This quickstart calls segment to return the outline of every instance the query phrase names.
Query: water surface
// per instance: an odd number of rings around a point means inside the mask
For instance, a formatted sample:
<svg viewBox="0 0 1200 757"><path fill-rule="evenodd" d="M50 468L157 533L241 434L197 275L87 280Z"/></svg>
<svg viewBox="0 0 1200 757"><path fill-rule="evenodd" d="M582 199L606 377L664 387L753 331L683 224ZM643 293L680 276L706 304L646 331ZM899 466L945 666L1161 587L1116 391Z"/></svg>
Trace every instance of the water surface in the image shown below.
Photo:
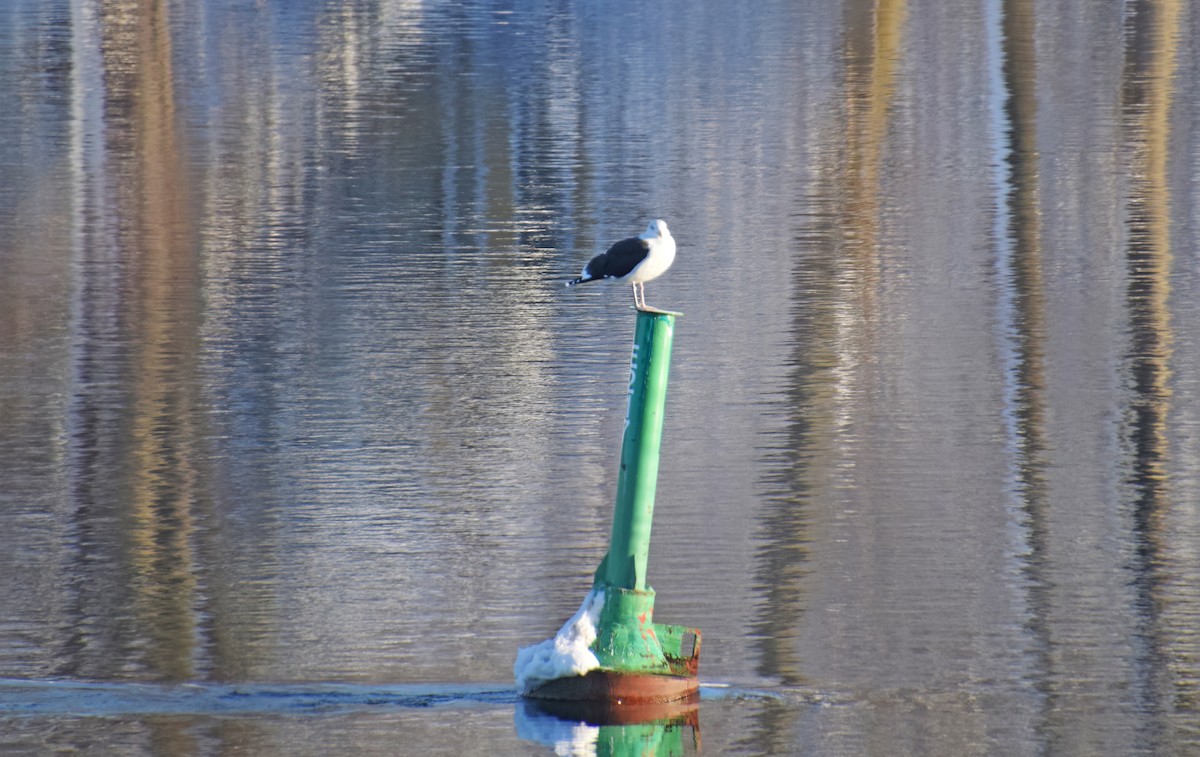
<svg viewBox="0 0 1200 757"><path fill-rule="evenodd" d="M627 288L562 289L592 254L664 217L680 245L674 269L647 287L649 303L679 311L649 571L659 620L703 629L706 694L694 719L704 739L656 731L658 749L727 754L1181 754L1200 748L1200 183L1200 17L1182 0L753 2L354 2L0 1L0 506L0 737L17 750L82 749L139 754L400 752L470 754L622 751L599 732L530 716L511 690L515 649L548 637L577 607L607 546L633 324Z"/></svg>

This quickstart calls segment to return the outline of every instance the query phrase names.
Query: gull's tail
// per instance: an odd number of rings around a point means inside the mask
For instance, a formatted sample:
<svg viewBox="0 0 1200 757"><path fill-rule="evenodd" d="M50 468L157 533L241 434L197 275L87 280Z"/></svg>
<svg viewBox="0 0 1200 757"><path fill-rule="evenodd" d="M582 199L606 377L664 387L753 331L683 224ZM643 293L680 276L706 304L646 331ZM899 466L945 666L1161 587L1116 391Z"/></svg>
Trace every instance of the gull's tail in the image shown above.
<svg viewBox="0 0 1200 757"><path fill-rule="evenodd" d="M565 284L566 287L573 287L583 283L596 280L595 278L582 276L572 280L567 281Z"/></svg>

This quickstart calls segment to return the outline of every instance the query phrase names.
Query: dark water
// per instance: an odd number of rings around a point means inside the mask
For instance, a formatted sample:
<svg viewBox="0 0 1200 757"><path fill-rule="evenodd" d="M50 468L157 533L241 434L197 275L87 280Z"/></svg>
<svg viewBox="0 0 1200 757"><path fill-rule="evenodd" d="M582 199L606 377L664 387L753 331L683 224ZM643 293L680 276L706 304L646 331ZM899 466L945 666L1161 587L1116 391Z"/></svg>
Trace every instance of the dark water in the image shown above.
<svg viewBox="0 0 1200 757"><path fill-rule="evenodd" d="M0 0L0 739L9 751L144 754L475 754L650 753L773 754L1186 754L1200 749L1200 12L1182 0L727 2L220 2ZM562 290L588 257L656 217L668 219L681 251L672 272L647 287L650 303L685 312L678 322L650 567L658 620L702 628L704 698L688 726L615 733L530 713L511 689L516 647L545 639L576 609L607 546L633 321L626 289Z"/></svg>

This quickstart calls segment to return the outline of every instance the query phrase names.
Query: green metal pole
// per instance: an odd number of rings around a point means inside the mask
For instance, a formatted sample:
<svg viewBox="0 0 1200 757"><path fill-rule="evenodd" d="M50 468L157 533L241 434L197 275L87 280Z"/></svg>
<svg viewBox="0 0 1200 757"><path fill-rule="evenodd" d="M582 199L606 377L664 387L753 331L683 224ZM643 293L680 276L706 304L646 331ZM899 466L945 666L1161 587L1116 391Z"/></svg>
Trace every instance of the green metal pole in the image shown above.
<svg viewBox="0 0 1200 757"><path fill-rule="evenodd" d="M605 581L609 586L640 591L646 590L646 568L655 497L675 314L638 310L631 363L629 399L622 445L621 460Z"/></svg>
<svg viewBox="0 0 1200 757"><path fill-rule="evenodd" d="M653 514L675 315L671 312L638 310L631 362L628 407L625 423L609 552L595 574L595 588L604 591L604 602L597 624L597 636L591 648L604 670L620 673L694 677L699 654L699 630L653 622L655 592L646 583L646 569ZM643 689L654 684L643 682Z"/></svg>
<svg viewBox="0 0 1200 757"><path fill-rule="evenodd" d="M646 582L646 569L655 497L674 324L675 312L638 310L631 362L628 405L624 429L609 552L594 574L593 590L604 595L596 627L596 637L589 647L600 665L579 678L568 677L547 682L529 695L547 699L656 703L672 701L696 694L701 638L699 629L658 623L653 620L655 591Z"/></svg>

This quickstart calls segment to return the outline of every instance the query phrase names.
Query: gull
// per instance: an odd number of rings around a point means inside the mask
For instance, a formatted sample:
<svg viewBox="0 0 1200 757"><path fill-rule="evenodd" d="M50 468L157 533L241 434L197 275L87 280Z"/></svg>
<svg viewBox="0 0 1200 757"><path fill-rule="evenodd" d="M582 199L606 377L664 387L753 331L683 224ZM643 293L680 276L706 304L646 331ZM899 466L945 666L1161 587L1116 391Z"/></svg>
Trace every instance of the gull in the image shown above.
<svg viewBox="0 0 1200 757"><path fill-rule="evenodd" d="M615 243L606 251L592 258L583 269L580 276L566 283L567 288L592 281L607 280L632 283L635 307L639 310L654 310L645 304L644 283L662 275L673 263L676 251L676 244L664 220L657 219L650 222L645 231L641 235L624 239Z"/></svg>

